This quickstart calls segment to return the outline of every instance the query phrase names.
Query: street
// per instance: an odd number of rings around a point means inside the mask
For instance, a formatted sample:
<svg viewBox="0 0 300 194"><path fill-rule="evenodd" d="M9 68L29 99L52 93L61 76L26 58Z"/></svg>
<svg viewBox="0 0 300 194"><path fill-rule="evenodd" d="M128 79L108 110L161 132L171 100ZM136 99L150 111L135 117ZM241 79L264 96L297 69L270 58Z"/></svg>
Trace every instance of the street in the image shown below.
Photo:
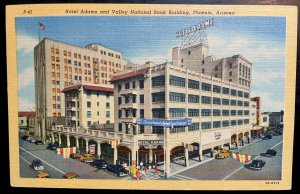
<svg viewBox="0 0 300 194"><path fill-rule="evenodd" d="M171 180L267 180L281 180L282 151L282 135L278 136L274 136L269 140L260 140L257 142L246 146L240 149L240 153L247 153L251 155L255 155L255 158L260 159L266 162L265 166L261 170L257 171L248 169L244 167L244 164L232 158L222 159L215 159L208 162L181 172L170 177ZM275 157L271 158L260 156L260 153L264 152L271 148L277 151L277 155Z"/></svg>
<svg viewBox="0 0 300 194"><path fill-rule="evenodd" d="M247 153L254 156L256 159L260 159L266 162L265 166L260 170L256 171L245 168L244 163L241 162L232 158L220 159L212 159L199 163L195 166L186 169L177 173L176 172L171 175L168 180L281 180L282 150L282 135L279 136L273 136L273 138L269 140L264 140L260 139L239 149L239 153ZM51 178L62 178L63 174L67 172L74 172L78 174L79 178L86 179L134 179L132 176L121 177L117 177L102 170L99 170L89 165L74 159L64 159L61 155L57 155L55 151L47 150L45 145L36 145L20 139L20 172L21 177L32 178L38 173L30 167L31 161L37 158L41 160L45 167L44 172L48 172ZM277 151L276 157L270 158L259 155L268 149L273 149ZM145 179L158 179L163 180L163 177L158 175L154 176L152 172L148 173Z"/></svg>
<svg viewBox="0 0 300 194"><path fill-rule="evenodd" d="M80 179L121 179L125 177L117 177L102 170L99 170L87 164L81 162L77 160L70 158L65 160L61 155L57 155L55 151L49 150L46 149L46 145L37 145L20 139L20 150L19 148L20 154L20 176L25 178L33 178L38 173L29 166L32 160L37 158L41 160L45 167L43 171L48 173L51 178L62 178L63 174L70 172L74 172L78 174Z"/></svg>

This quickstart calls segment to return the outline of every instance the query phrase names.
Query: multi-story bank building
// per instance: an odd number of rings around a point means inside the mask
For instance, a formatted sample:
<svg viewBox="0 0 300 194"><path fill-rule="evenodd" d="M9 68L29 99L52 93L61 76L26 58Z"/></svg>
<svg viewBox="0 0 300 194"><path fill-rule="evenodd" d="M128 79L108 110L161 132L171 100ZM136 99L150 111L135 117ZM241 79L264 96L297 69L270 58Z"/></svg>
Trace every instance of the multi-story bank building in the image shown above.
<svg viewBox="0 0 300 194"><path fill-rule="evenodd" d="M249 122L250 118L249 110L251 77L251 62L240 55L219 59L208 55L208 47L204 44L198 44L184 49L173 48L173 62L158 65L152 62L148 62L141 66L128 66L126 70L118 73L109 81L114 84L114 109L115 119L114 126L118 141L117 150L115 158L123 159L130 164L152 162L159 163L164 161L164 149L165 151L166 173L170 176L170 163L181 161L188 167L191 159L200 161L204 156L212 154L212 150L222 147L239 146L249 142L251 126ZM173 119L192 118L192 124L188 126L168 128L164 131L163 127L137 125L137 118L154 119Z"/></svg>

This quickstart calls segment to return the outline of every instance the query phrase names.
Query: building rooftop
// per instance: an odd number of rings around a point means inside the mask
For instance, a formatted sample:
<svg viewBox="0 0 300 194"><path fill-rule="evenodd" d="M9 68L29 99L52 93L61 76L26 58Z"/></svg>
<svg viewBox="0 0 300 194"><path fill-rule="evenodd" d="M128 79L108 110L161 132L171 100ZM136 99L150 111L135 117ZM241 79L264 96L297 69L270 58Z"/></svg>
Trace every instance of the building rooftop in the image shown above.
<svg viewBox="0 0 300 194"><path fill-rule="evenodd" d="M70 86L63 89L62 92L67 92L73 90L78 90L82 87L87 90L99 91L108 92L113 92L113 88L100 86L90 85L88 85L80 83L80 84Z"/></svg>
<svg viewBox="0 0 300 194"><path fill-rule="evenodd" d="M149 71L150 67L146 67L148 68L144 68L139 70L134 71L119 75L114 76L109 82L112 82L125 79L135 77L141 75L143 75Z"/></svg>
<svg viewBox="0 0 300 194"><path fill-rule="evenodd" d="M18 113L18 117L35 117L36 113L36 112L23 111L19 111Z"/></svg>

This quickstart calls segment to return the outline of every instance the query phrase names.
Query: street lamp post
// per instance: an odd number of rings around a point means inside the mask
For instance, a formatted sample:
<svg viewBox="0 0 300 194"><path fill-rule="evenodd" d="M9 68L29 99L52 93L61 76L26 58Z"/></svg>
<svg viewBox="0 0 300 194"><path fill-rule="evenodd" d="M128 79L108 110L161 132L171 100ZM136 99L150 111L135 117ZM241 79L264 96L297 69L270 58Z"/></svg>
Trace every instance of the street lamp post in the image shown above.
<svg viewBox="0 0 300 194"><path fill-rule="evenodd" d="M164 178L167 179L166 172L166 128L164 125Z"/></svg>

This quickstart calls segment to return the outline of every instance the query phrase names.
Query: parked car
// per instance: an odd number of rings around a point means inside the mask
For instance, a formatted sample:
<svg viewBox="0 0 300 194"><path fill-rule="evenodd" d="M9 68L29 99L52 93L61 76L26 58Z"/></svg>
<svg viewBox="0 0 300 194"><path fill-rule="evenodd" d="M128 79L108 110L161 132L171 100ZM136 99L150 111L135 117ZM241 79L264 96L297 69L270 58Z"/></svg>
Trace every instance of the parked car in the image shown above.
<svg viewBox="0 0 300 194"><path fill-rule="evenodd" d="M268 149L264 154L264 156L271 157L276 156L277 151L272 149Z"/></svg>
<svg viewBox="0 0 300 194"><path fill-rule="evenodd" d="M94 158L94 156L90 154L85 154L81 155L79 159L80 161L85 163L92 162L93 162Z"/></svg>
<svg viewBox="0 0 300 194"><path fill-rule="evenodd" d="M34 143L37 145L42 145L43 143L43 141L41 140L36 140Z"/></svg>
<svg viewBox="0 0 300 194"><path fill-rule="evenodd" d="M76 151L76 153L73 153L71 157L74 159L78 158L78 160L81 156L80 151Z"/></svg>
<svg viewBox="0 0 300 194"><path fill-rule="evenodd" d="M68 179L75 179L79 177L80 176L73 172L67 172L69 173L65 173L63 176L63 178Z"/></svg>
<svg viewBox="0 0 300 194"><path fill-rule="evenodd" d="M272 136L269 134L268 134L264 136L263 139L263 140L267 140L272 139Z"/></svg>
<svg viewBox="0 0 300 194"><path fill-rule="evenodd" d="M31 143L35 143L36 142L36 138L32 137L31 137L29 141Z"/></svg>
<svg viewBox="0 0 300 194"><path fill-rule="evenodd" d="M90 165L95 167L99 169L105 169L107 166L108 165L106 161L104 160L94 160L94 161L90 163Z"/></svg>
<svg viewBox="0 0 300 194"><path fill-rule="evenodd" d="M265 165L265 161L261 160L254 160L250 163L249 168L254 170L258 170L263 169L261 168Z"/></svg>
<svg viewBox="0 0 300 194"><path fill-rule="evenodd" d="M224 150L220 150L215 156L215 158L220 159L224 159L228 157L230 157L230 152L228 150L222 149Z"/></svg>
<svg viewBox="0 0 300 194"><path fill-rule="evenodd" d="M37 171L37 170L40 171L44 170L44 167L41 161L42 160L36 159L34 159L31 164L31 165L33 168L33 169Z"/></svg>
<svg viewBox="0 0 300 194"><path fill-rule="evenodd" d="M20 138L23 140L28 140L26 139L30 136L26 135L24 135Z"/></svg>
<svg viewBox="0 0 300 194"><path fill-rule="evenodd" d="M115 165L109 164L111 165L107 165L106 170L107 172L111 172L112 173L116 176L127 176L128 174L128 172L123 166L119 165Z"/></svg>
<svg viewBox="0 0 300 194"><path fill-rule="evenodd" d="M282 132L278 131L274 131L274 134L272 135L277 136L282 135Z"/></svg>
<svg viewBox="0 0 300 194"><path fill-rule="evenodd" d="M47 149L52 150L56 150L57 146L54 144L48 144L47 147Z"/></svg>
<svg viewBox="0 0 300 194"><path fill-rule="evenodd" d="M46 172L39 172L36 176L36 178L50 178L49 174Z"/></svg>

